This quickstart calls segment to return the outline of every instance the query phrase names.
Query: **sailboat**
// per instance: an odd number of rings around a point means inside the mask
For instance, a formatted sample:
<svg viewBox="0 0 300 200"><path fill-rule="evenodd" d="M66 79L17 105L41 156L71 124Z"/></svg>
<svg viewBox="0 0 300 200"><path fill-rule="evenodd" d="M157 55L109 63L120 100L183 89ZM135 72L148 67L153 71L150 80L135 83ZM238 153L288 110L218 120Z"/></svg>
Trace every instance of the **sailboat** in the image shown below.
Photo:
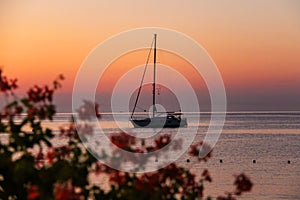
<svg viewBox="0 0 300 200"><path fill-rule="evenodd" d="M143 81L145 74L146 70L144 70L144 72L140 86L137 95L133 109L130 118L131 123L132 123L135 128L170 128L187 127L187 119L183 117L181 112L167 112L163 113L161 112L157 112L156 106L156 92L155 94L156 88L156 44L157 34L154 34L154 38L151 47L148 57L145 69L146 69L147 65L148 64L151 51L152 48L154 48L153 76L152 91L152 110L151 117L148 117L141 119L134 118L134 115L135 111L139 98L142 86L143 86Z"/></svg>

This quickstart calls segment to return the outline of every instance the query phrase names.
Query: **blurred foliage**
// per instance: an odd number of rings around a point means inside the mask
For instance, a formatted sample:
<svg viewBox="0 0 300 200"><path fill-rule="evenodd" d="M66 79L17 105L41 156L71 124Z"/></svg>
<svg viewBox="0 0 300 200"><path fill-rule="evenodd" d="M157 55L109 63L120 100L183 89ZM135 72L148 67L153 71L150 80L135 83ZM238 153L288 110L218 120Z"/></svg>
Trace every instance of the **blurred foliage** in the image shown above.
<svg viewBox="0 0 300 200"><path fill-rule="evenodd" d="M0 112L0 199L40 199L44 200L51 199L61 200L66 199L212 199L203 195L204 183L213 181L207 168L198 177L190 171L173 163L155 172L149 173L129 173L116 170L100 163L82 144L78 130L87 135L93 134L93 128L87 124L78 127L72 118L66 126L60 128L60 134L54 134L52 129L43 127L43 121L52 120L56 112L56 108L53 102L53 96L56 90L60 88L63 78L62 74L53 82L52 86L35 86L29 89L26 95L22 98L18 98L14 92L18 87L16 79L8 79L0 70L0 93L4 95L5 103ZM145 153L154 151L166 146L171 140L171 135L164 135L156 139L153 145L146 146L142 140L141 148L134 147L138 140L124 133L116 133L109 138L114 145L127 151ZM217 197L218 200L231 200L242 194L251 190L252 184L247 175L241 174L236 177L234 190L224 196ZM84 101L82 107L78 109L78 116L83 120L89 120L91 115L101 118L98 109L98 105L89 101ZM91 182L89 176L108 176L108 188L102 188L98 185ZM191 146L189 153L192 156L197 156L203 143ZM58 146L53 143L53 137L63 138L67 141L65 145ZM199 159L199 162L206 162L212 154L208 154L204 159ZM134 156L130 162L139 162Z"/></svg>

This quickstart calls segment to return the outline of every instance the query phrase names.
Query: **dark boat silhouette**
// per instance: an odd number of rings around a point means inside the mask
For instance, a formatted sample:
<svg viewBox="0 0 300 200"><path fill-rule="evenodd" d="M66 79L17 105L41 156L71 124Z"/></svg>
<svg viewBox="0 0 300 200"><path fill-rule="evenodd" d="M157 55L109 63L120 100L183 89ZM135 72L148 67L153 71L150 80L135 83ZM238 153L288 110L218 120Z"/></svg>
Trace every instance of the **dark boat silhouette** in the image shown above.
<svg viewBox="0 0 300 200"><path fill-rule="evenodd" d="M181 112L157 112L156 106L156 96L155 92L156 84L156 42L157 36L158 35L154 34L154 37L148 57L147 62L145 67L147 67L147 65L149 61L149 56L152 49L153 47L154 49L154 61L152 91L152 110L151 117L147 117L142 119L135 118L134 115L135 111L139 98L142 86L145 73L145 69L142 79L137 95L133 109L130 119L131 122L135 128L170 128L187 127L187 119L183 117Z"/></svg>

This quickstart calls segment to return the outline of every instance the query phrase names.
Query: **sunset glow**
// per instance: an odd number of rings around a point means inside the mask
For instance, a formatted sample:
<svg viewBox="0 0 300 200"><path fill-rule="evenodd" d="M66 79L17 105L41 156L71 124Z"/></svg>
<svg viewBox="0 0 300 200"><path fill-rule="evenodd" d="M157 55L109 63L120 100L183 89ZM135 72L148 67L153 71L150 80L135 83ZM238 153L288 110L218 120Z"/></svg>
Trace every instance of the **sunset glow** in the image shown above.
<svg viewBox="0 0 300 200"><path fill-rule="evenodd" d="M89 4L82 4L77 1L50 1L25 2L11 1L1 1L0 6L0 63L6 74L19 78L20 92L34 84L45 84L50 82L60 73L64 74L66 78L61 93L67 94L71 93L76 74L81 64L91 51L100 43L112 36L126 30L152 26L173 29L183 33L194 39L205 48L217 65L222 75L230 102L236 102L242 99L249 100L239 109L247 109L248 105L263 102L274 101L274 108L281 109L300 109L300 103L296 102L295 98L300 98L299 88L300 84L300 26L299 15L300 5L298 1L289 0L285 1L260 1L256 0L247 2L229 1L233 3L193 1L185 5L171 1L142 3L138 1L133 1L134 7L124 2L111 2L93 1ZM125 55L115 61L108 71L106 89L110 88L117 79L129 69L145 62L145 52L140 51ZM164 64L168 64L182 73L192 81L194 87L205 88L200 77L194 74L191 68L186 71L188 64L182 60L168 57L167 53L163 52L158 59L163 59Z"/></svg>

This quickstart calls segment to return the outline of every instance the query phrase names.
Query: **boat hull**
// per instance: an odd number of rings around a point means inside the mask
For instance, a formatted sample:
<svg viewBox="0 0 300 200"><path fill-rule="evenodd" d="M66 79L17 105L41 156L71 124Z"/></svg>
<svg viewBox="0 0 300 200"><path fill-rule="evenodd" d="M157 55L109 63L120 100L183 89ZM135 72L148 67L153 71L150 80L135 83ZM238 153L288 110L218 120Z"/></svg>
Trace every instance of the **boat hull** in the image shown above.
<svg viewBox="0 0 300 200"><path fill-rule="evenodd" d="M187 126L187 122L186 118L177 118L159 117L154 117L154 118L136 119L132 119L130 120L134 127L135 128L172 128L185 127Z"/></svg>

